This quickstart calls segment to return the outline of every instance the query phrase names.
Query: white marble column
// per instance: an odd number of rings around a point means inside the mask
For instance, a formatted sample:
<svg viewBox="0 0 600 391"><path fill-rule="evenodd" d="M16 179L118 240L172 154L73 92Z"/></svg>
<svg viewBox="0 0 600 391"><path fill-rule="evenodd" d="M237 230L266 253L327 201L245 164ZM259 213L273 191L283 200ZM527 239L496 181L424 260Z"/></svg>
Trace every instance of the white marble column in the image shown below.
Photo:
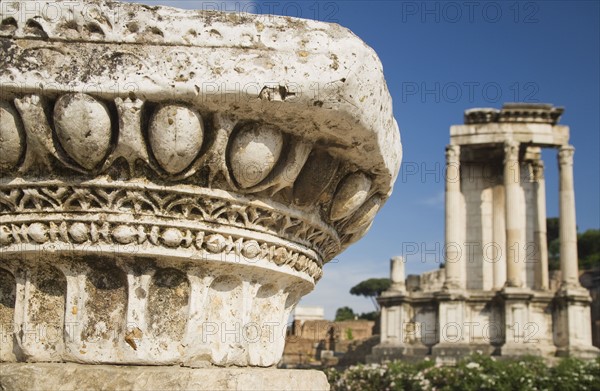
<svg viewBox="0 0 600 391"><path fill-rule="evenodd" d="M577 233L574 189L573 170L573 161L574 147L570 145L565 145L560 147L558 154L559 168L559 227L560 249L560 264L562 275L562 283L563 287L579 287L578 274Z"/></svg>
<svg viewBox="0 0 600 391"><path fill-rule="evenodd" d="M522 287L523 283L524 253L523 243L520 242L522 237L523 231L520 200L519 192L521 191L520 184L519 143L511 140L505 142L504 148L505 152L504 168L505 206L506 220L506 250L507 276L506 285L510 287Z"/></svg>
<svg viewBox="0 0 600 391"><path fill-rule="evenodd" d="M539 290L546 290L549 288L548 271L548 255L547 242L546 219L546 200L545 189L544 166L543 160L539 159L533 161L532 167L533 167L534 184L535 214L536 217L534 223L535 258L536 258L535 288Z"/></svg>
<svg viewBox="0 0 600 391"><path fill-rule="evenodd" d="M464 288L464 266L461 261L464 259L463 250L461 228L460 200L461 196L460 181L460 147L457 145L448 145L446 148L446 164L445 207L445 280L444 287L450 289L460 289Z"/></svg>
<svg viewBox="0 0 600 391"><path fill-rule="evenodd" d="M493 268L494 279L493 280L493 288L499 290L505 285L507 273L506 270L506 249L505 200L505 193L502 184L497 184L493 190L493 247L492 258L494 263Z"/></svg>
<svg viewBox="0 0 600 391"><path fill-rule="evenodd" d="M390 261L391 290L405 292L405 259L401 256L394 256Z"/></svg>

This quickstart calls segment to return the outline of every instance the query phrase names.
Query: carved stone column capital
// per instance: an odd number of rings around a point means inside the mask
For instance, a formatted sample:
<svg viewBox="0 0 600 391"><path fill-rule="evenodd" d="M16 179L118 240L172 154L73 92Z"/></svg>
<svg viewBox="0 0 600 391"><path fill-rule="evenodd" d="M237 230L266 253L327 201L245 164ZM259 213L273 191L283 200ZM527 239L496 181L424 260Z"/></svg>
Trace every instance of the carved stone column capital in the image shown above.
<svg viewBox="0 0 600 391"><path fill-rule="evenodd" d="M571 145L564 145L559 148L558 155L558 161L560 166L564 166L567 165L572 166L573 164L573 158L575 150L575 148Z"/></svg>
<svg viewBox="0 0 600 391"><path fill-rule="evenodd" d="M446 148L446 160L447 164L454 163L458 164L460 161L460 146L458 145L447 145Z"/></svg>
<svg viewBox="0 0 600 391"><path fill-rule="evenodd" d="M504 162L511 162L518 161L519 157L519 151L520 143L516 141L512 140L508 140L504 142L504 154L505 152Z"/></svg>
<svg viewBox="0 0 600 391"><path fill-rule="evenodd" d="M14 292L13 312L0 314L20 327L52 326L57 338L41 342L15 334L15 345L0 352L0 361L104 363L168 365L275 366L281 357L288 316L300 298L311 290L323 274L322 266L367 232L377 212L390 195L402 159L399 135L380 62L374 52L348 30L336 25L291 18L189 11L127 3L18 1L0 11L0 280Z"/></svg>
<svg viewBox="0 0 600 391"><path fill-rule="evenodd" d="M543 160L539 159L532 161L533 178L532 178L534 182L539 182L539 181L544 179L545 177L545 166Z"/></svg>

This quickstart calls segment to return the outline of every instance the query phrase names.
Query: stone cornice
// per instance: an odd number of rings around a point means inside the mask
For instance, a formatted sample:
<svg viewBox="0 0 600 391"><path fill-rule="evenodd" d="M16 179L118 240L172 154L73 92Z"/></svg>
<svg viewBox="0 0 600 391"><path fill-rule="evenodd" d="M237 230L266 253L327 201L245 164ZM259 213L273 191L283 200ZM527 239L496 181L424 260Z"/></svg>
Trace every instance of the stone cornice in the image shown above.
<svg viewBox="0 0 600 391"><path fill-rule="evenodd" d="M564 109L547 104L535 104L513 103L504 105L500 110L492 108L474 108L465 111L464 125L453 125L450 129L450 143L454 145L475 145L488 146L501 144L508 140L512 140L517 142L535 147L559 147L568 143L570 130L568 126L557 124Z"/></svg>
<svg viewBox="0 0 600 391"><path fill-rule="evenodd" d="M134 96L155 103L174 101L185 102L206 117L217 112L248 121L260 121L277 125L285 124L286 132L299 136L307 142L329 144L331 153L337 157L347 156L360 167L377 174L373 177L383 193L388 195L399 168L400 148L398 129L392 114L391 99L383 78L381 63L373 51L346 29L336 25L281 17L177 10L166 7L150 7L137 4L104 3L95 1L81 3L28 1L22 3L20 11L9 6L3 7L0 19L3 24L0 66L4 71L0 91L4 97L13 98L45 89L45 96L54 98L62 93L82 91L107 101ZM24 9L39 9L39 16L29 12ZM304 117L307 110L311 112L309 121Z"/></svg>
<svg viewBox="0 0 600 391"><path fill-rule="evenodd" d="M554 107L550 104L507 103L503 105L501 110L490 108L474 108L465 111L464 118L465 124L477 124L498 122L501 123L540 123L553 125L557 124L564 110L562 107Z"/></svg>

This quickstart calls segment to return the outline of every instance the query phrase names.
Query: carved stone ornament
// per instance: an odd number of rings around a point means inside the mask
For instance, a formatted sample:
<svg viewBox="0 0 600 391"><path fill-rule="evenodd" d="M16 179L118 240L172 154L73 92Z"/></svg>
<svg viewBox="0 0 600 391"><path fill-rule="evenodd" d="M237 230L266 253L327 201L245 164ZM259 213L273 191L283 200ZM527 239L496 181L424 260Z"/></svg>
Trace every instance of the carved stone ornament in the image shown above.
<svg viewBox="0 0 600 391"><path fill-rule="evenodd" d="M284 17L177 10L173 8L96 1L78 2L10 1L0 6L0 319L7 342L0 351L0 361L102 363L204 366L275 366L282 354L287 318L295 305L321 279L324 264L366 233L379 209L389 196L402 159L399 134L379 60L373 51L349 31L337 25Z"/></svg>
<svg viewBox="0 0 600 391"><path fill-rule="evenodd" d="M564 111L563 107L555 107L550 104L530 103L505 103L501 110L490 108L475 108L466 110L464 114L465 124L511 123L534 123L556 125Z"/></svg>
<svg viewBox="0 0 600 391"><path fill-rule="evenodd" d="M456 145L447 145L445 150L446 160L447 164L455 164L455 165L460 163L460 146Z"/></svg>
<svg viewBox="0 0 600 391"><path fill-rule="evenodd" d="M559 148L558 156L559 166L572 166L573 164L573 158L575 150L575 148L571 145L564 145Z"/></svg>
<svg viewBox="0 0 600 391"><path fill-rule="evenodd" d="M519 153L520 143L512 140L508 140L504 142L504 161L507 162L518 162L519 158Z"/></svg>

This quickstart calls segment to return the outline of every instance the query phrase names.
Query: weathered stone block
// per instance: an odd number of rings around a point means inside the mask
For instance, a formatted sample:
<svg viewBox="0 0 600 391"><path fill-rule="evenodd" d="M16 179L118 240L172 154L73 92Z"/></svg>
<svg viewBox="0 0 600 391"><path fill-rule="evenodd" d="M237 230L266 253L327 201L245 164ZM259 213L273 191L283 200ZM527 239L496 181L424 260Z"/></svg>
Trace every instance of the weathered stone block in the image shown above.
<svg viewBox="0 0 600 391"><path fill-rule="evenodd" d="M190 11L92 0L80 3L37 1L14 1L0 9L0 273L0 319L10 325L9 350L1 349L0 361L61 362L100 364L272 367L281 359L288 316L301 297L321 278L323 265L367 232L374 217L391 192L401 158L399 133L380 63L374 52L348 30L336 25L282 17Z"/></svg>

